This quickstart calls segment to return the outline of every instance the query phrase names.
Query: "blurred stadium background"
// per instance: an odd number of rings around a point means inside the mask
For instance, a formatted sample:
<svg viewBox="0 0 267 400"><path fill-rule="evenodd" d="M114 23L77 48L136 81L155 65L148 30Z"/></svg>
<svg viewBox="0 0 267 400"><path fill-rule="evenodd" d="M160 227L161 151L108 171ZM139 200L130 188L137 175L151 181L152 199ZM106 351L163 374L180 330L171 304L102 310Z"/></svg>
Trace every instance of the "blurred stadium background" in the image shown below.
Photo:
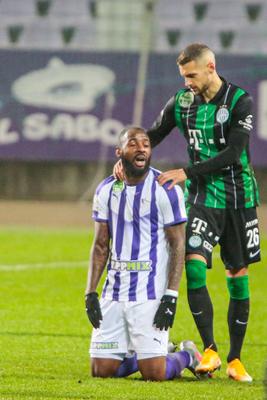
<svg viewBox="0 0 267 400"><path fill-rule="evenodd" d="M207 43L217 54L218 69L221 75L247 89L254 96L256 119L251 145L252 159L260 185L262 202L267 202L266 170L267 166L267 6L266 0L86 0L0 0L0 189L0 207L2 224L21 210L22 216L17 218L31 218L34 213L33 204L41 206L39 201L77 202L81 200L90 200L98 182L113 169L115 139L124 124L134 123L149 127L165 103L183 84L179 76L175 60L180 50L190 42L199 41ZM153 164L161 168L185 165L187 158L183 139L174 131L168 139L155 150ZM22 209L23 201L36 201L30 205L29 214ZM41 208L36 215L46 215ZM9 213L5 212L8 204L12 206Z"/></svg>

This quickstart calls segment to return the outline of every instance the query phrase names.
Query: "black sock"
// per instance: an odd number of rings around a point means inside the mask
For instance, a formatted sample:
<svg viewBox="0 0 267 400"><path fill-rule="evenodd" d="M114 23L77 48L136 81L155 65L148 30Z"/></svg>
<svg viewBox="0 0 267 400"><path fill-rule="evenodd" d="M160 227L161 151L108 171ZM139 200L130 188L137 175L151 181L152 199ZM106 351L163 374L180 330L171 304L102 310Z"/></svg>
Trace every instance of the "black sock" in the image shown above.
<svg viewBox="0 0 267 400"><path fill-rule="evenodd" d="M229 354L227 358L227 362L229 362L236 358L240 359L241 350L246 331L249 314L249 303L250 305L249 299L241 300L230 299L228 314L228 323L230 338L230 350Z"/></svg>
<svg viewBox="0 0 267 400"><path fill-rule="evenodd" d="M205 349L209 347L216 351L217 351L217 347L214 340L213 331L213 308L211 300L206 286L196 289L188 289L187 293L189 306L199 332L202 339L203 343Z"/></svg>

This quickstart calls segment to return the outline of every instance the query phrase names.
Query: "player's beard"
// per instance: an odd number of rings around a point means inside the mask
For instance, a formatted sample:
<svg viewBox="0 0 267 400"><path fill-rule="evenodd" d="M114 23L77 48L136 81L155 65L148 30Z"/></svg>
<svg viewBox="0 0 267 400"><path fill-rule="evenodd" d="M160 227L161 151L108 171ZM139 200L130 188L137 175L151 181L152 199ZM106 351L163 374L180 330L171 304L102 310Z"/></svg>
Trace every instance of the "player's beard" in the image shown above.
<svg viewBox="0 0 267 400"><path fill-rule="evenodd" d="M135 167L135 165L124 157L122 155L121 158L122 164L126 175L129 177L141 177L146 174L150 166L150 163L151 157L150 157L147 159L143 168L139 168Z"/></svg>
<svg viewBox="0 0 267 400"><path fill-rule="evenodd" d="M202 96L206 95L204 94L209 90L209 86L207 83L205 86L204 84L199 93L201 96Z"/></svg>
<svg viewBox="0 0 267 400"><path fill-rule="evenodd" d="M191 92L195 95L198 95L203 96L208 89L209 89L209 85L207 84L204 85L200 88L196 88L195 90L192 88L190 88Z"/></svg>

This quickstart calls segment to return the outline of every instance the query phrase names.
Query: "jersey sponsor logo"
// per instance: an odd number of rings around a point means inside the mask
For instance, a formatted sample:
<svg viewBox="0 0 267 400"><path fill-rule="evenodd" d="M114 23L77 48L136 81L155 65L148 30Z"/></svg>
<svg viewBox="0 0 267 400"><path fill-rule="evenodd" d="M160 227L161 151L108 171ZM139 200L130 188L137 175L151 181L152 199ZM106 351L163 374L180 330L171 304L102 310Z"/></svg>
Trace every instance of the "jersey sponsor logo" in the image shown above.
<svg viewBox="0 0 267 400"><path fill-rule="evenodd" d="M114 182L112 187L112 191L115 193L121 192L124 188L124 182L118 180Z"/></svg>
<svg viewBox="0 0 267 400"><path fill-rule="evenodd" d="M207 223L207 222L197 217L195 217L191 225L192 229L192 232L197 234L201 234L201 232L205 232L206 229L208 224Z"/></svg>
<svg viewBox="0 0 267 400"><path fill-rule="evenodd" d="M253 129L252 120L253 116L252 115L248 115L245 119L244 121L240 120L237 122L247 130L250 131Z"/></svg>
<svg viewBox="0 0 267 400"><path fill-rule="evenodd" d="M202 241L201 237L197 235L194 235L190 237L188 242L191 247L194 248L200 247L202 243Z"/></svg>
<svg viewBox="0 0 267 400"><path fill-rule="evenodd" d="M129 261L111 260L111 269L116 271L123 272L121 271L136 272L151 271L151 267L152 261L141 261L133 260Z"/></svg>
<svg viewBox="0 0 267 400"><path fill-rule="evenodd" d="M202 134L201 130L197 129L188 129L189 139L189 141L190 145L194 145L193 146L196 151L200 151L201 149L200 144L204 143L202 136Z"/></svg>
<svg viewBox="0 0 267 400"><path fill-rule="evenodd" d="M216 121L220 123L221 124L222 124L228 120L229 118L229 112L227 108L225 107L227 106L223 106L217 111L216 116Z"/></svg>
<svg viewBox="0 0 267 400"><path fill-rule="evenodd" d="M213 248L213 247L210 243L205 240L204 240L203 244L204 248L205 248L210 252L212 252Z"/></svg>
<svg viewBox="0 0 267 400"><path fill-rule="evenodd" d="M180 106L183 107L187 108L188 107L194 102L194 94L190 91L186 91L188 92L183 92L179 97L178 101Z"/></svg>
<svg viewBox="0 0 267 400"><path fill-rule="evenodd" d="M103 350L108 349L118 349L118 342L92 342L91 347L91 349L99 349Z"/></svg>

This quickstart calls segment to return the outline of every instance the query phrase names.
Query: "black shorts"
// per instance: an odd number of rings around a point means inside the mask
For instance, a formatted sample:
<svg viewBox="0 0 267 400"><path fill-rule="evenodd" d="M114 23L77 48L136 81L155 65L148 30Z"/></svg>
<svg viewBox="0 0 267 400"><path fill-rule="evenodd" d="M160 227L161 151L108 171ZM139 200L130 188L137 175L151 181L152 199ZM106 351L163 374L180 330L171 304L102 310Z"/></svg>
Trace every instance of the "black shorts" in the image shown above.
<svg viewBox="0 0 267 400"><path fill-rule="evenodd" d="M190 205L188 212L188 219L186 231L186 254L199 254L206 258L208 267L211 268L212 264L212 251L216 244L220 243L220 255L226 269L239 269L252 263L260 261L260 243L258 221L256 208L228 209L217 209L194 205Z"/></svg>

